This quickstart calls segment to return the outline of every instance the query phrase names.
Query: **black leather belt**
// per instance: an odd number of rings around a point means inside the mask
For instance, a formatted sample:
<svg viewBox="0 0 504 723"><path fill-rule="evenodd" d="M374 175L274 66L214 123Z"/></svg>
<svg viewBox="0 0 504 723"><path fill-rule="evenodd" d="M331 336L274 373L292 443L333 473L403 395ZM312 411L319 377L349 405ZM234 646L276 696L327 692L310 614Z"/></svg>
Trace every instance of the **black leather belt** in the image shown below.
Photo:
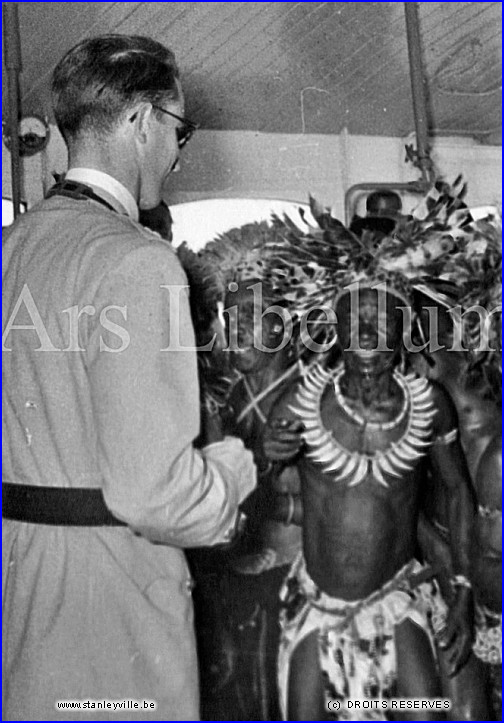
<svg viewBox="0 0 504 723"><path fill-rule="evenodd" d="M115 518L106 505L103 496L102 490L98 488L69 488L47 487L6 483L2 483L2 518L35 524L62 526L125 526L125 523Z"/></svg>

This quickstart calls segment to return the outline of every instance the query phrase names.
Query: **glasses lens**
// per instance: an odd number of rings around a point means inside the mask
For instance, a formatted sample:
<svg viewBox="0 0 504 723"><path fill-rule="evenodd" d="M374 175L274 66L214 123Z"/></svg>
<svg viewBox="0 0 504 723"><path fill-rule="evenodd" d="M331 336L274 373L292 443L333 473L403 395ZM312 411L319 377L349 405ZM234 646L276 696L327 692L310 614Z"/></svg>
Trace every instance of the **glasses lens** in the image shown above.
<svg viewBox="0 0 504 723"><path fill-rule="evenodd" d="M187 143L190 139L194 132L194 128L188 124L184 124L183 126L176 129L177 139L179 149L182 149Z"/></svg>
<svg viewBox="0 0 504 723"><path fill-rule="evenodd" d="M161 112L174 118L183 124L182 127L177 127L176 130L177 141L179 149L182 149L190 139L198 126L163 108L161 106L153 105L153 108ZM129 119L133 121L133 117Z"/></svg>

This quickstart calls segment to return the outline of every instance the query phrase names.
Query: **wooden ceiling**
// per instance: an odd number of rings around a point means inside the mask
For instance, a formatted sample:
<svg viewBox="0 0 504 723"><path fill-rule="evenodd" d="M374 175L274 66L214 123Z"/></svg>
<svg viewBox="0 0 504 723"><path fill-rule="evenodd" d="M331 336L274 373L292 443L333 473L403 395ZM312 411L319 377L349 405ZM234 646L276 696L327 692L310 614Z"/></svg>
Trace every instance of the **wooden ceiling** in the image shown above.
<svg viewBox="0 0 504 723"><path fill-rule="evenodd" d="M391 2L23 2L18 4L23 58L22 93L23 113L36 112L49 115L48 84L52 69L63 53L84 37L109 32L147 34L173 48L178 59L186 95L186 114L204 128L266 132L339 134L345 127L352 134L405 137L414 130L403 2ZM429 94L429 113L434 134L472 136L483 143L501 144L501 68L502 10L500 2L419 2L420 27ZM3 98L5 115L6 85L3 76Z"/></svg>

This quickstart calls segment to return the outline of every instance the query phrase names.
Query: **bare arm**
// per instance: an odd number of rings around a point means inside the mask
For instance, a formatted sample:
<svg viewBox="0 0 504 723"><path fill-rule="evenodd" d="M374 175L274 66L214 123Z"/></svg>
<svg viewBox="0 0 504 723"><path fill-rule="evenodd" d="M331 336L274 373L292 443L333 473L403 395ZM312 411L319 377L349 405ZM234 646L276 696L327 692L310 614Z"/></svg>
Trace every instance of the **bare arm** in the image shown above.
<svg viewBox="0 0 504 723"><path fill-rule="evenodd" d="M478 513L473 535L473 542L471 550L471 578L475 587L475 593L478 601L486 605L494 611L501 611L502 605L502 440L500 430L488 445L480 460L476 474L475 482L478 501Z"/></svg>
<svg viewBox="0 0 504 723"><path fill-rule="evenodd" d="M297 383L287 391L277 402L271 411L264 429L262 444L265 456L272 462L293 463L302 451L303 443L302 433L303 429L303 422L293 410L295 404Z"/></svg>
<svg viewBox="0 0 504 723"><path fill-rule="evenodd" d="M440 386L434 385L434 395L438 412L434 420L433 444L430 450L430 459L435 479L445 487L448 504L448 523L450 535L450 546L452 557L454 574L469 575L470 538L475 512L475 500L465 456L458 436L458 419L454 405L447 393Z"/></svg>
<svg viewBox="0 0 504 723"><path fill-rule="evenodd" d="M261 443L265 457L268 461L268 467L264 474L263 482L250 498L255 505L267 510L267 517L278 522L301 525L303 516L302 500L299 491L299 476L295 463L303 443L302 434L302 424L291 408L295 395L297 384L293 384L276 400L269 414L267 422L263 427ZM253 506L248 505L243 509L247 513L248 508L253 511Z"/></svg>
<svg viewBox="0 0 504 723"><path fill-rule="evenodd" d="M450 546L441 536L432 523L422 511L418 519L417 534L419 543L425 560L432 566L437 569L441 569L451 577L453 576L452 560Z"/></svg>
<svg viewBox="0 0 504 723"><path fill-rule="evenodd" d="M455 598L450 608L447 626L440 642L442 647L448 649L449 671L453 676L465 661L470 652L472 640L472 594L469 581L471 533L474 520L475 504L468 468L458 435L458 422L456 410L449 396L440 386L433 384L433 390L437 413L434 419L433 444L430 449L430 460L435 480L445 487L448 504L448 519Z"/></svg>

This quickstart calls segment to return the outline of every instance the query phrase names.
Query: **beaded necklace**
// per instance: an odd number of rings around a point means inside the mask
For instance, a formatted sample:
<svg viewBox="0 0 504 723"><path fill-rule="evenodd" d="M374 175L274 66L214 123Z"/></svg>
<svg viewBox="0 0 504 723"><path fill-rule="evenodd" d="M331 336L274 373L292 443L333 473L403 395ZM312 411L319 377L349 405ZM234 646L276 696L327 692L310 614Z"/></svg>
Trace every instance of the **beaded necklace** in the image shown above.
<svg viewBox="0 0 504 723"><path fill-rule="evenodd" d="M339 385L339 381L344 372L344 367L342 367L334 374L334 390L337 403L354 422L360 427L377 428L382 431L390 430L398 426L403 420L409 408L410 400L409 388L402 375L395 369L393 373L393 377L403 392L403 402L402 407L395 419L388 422L378 422L367 420L363 417L347 403L346 399L342 393Z"/></svg>

